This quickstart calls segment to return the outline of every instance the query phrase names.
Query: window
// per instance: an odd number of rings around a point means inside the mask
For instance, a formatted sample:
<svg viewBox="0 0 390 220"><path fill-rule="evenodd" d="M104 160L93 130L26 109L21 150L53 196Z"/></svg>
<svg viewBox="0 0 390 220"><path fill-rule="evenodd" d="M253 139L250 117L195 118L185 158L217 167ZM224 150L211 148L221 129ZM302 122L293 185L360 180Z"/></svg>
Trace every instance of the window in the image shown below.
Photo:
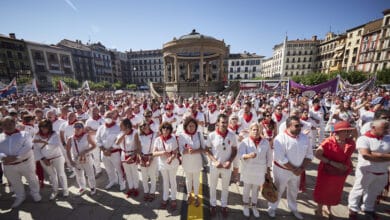
<svg viewBox="0 0 390 220"><path fill-rule="evenodd" d="M286 63L289 63L289 58L287 58L286 61Z"/></svg>
<svg viewBox="0 0 390 220"><path fill-rule="evenodd" d="M288 70L288 65L286 65L285 69Z"/></svg>
<svg viewBox="0 0 390 220"><path fill-rule="evenodd" d="M230 68L230 72L233 72L233 68Z"/></svg>
<svg viewBox="0 0 390 220"><path fill-rule="evenodd" d="M11 51L7 51L7 57L9 58L13 58L12 53Z"/></svg>
<svg viewBox="0 0 390 220"><path fill-rule="evenodd" d="M255 72L256 72L256 66L254 66L253 68L252 66L252 71Z"/></svg>
<svg viewBox="0 0 390 220"><path fill-rule="evenodd" d="M256 76L256 74L254 73L252 73L252 78L255 78Z"/></svg>
<svg viewBox="0 0 390 220"><path fill-rule="evenodd" d="M234 61L232 61L231 64L231 66L234 66Z"/></svg>
<svg viewBox="0 0 390 220"><path fill-rule="evenodd" d="M298 58L297 62L300 62L300 58Z"/></svg>
<svg viewBox="0 0 390 220"><path fill-rule="evenodd" d="M249 65L249 60L246 60L246 65Z"/></svg>
<svg viewBox="0 0 390 220"><path fill-rule="evenodd" d="M236 66L239 66L240 65L239 61L236 61Z"/></svg>
<svg viewBox="0 0 390 220"><path fill-rule="evenodd" d="M248 72L248 67L245 67L245 72Z"/></svg>
<svg viewBox="0 0 390 220"><path fill-rule="evenodd" d="M238 67L237 70L237 72L240 72L240 67Z"/></svg>
<svg viewBox="0 0 390 220"><path fill-rule="evenodd" d="M359 29L357 37L358 36L362 35L361 34L361 29L360 31Z"/></svg>
<svg viewBox="0 0 390 220"><path fill-rule="evenodd" d="M244 77L244 79L248 79L248 74L245 74Z"/></svg>
<svg viewBox="0 0 390 220"><path fill-rule="evenodd" d="M360 43L360 39L359 38L356 42L356 44L359 44Z"/></svg>

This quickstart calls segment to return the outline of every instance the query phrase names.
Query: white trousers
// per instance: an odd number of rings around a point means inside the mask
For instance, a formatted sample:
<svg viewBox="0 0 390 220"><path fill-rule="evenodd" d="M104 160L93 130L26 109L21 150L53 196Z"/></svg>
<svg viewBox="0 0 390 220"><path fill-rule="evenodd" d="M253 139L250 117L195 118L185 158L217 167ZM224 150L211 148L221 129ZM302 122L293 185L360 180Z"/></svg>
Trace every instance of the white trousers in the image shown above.
<svg viewBox="0 0 390 220"><path fill-rule="evenodd" d="M251 191L251 203L255 205L257 205L258 196L259 192L259 185L244 183L243 190L243 203L245 204L249 204L249 199L250 193Z"/></svg>
<svg viewBox="0 0 390 220"><path fill-rule="evenodd" d="M93 161L93 165L95 169L96 174L101 172L102 171L101 164L101 152L100 148L96 147L92 152Z"/></svg>
<svg viewBox="0 0 390 220"><path fill-rule="evenodd" d="M89 186L91 189L96 187L96 182L93 167L93 160L91 155L87 155L89 156L86 156L86 160L85 163L79 163L77 164L77 168L74 169L76 174L76 180L79 186L79 188L84 189L86 189L86 183L85 174L87 177Z"/></svg>
<svg viewBox="0 0 390 220"><path fill-rule="evenodd" d="M176 176L178 168L179 167L174 167L176 168L168 169L164 169L160 170L162 176L163 182L163 201L167 201L169 197L169 188L171 191L171 200L176 200L177 188Z"/></svg>
<svg viewBox="0 0 390 220"><path fill-rule="evenodd" d="M312 136L312 144L315 145L316 143L316 139L318 134L318 141L317 143L321 144L324 138L324 133L325 127L324 123L321 123L321 122L317 125L314 121L314 127L316 127L316 130L312 130L311 132Z"/></svg>
<svg viewBox="0 0 390 220"><path fill-rule="evenodd" d="M193 188L195 196L198 196L199 194L199 189L200 181L199 179L200 175L200 171L196 171L198 172L185 172L186 180L187 193L190 194Z"/></svg>
<svg viewBox="0 0 390 220"><path fill-rule="evenodd" d="M209 183L210 187L210 204L211 206L215 206L217 205L216 192L217 185L218 183L219 175L221 175L222 181L221 203L222 208L223 207L227 207L228 198L229 186L231 175L231 169L217 168L213 166L211 166L210 171L210 179Z"/></svg>
<svg viewBox="0 0 390 220"><path fill-rule="evenodd" d="M123 167L125 172L126 179L128 184L128 188L131 189L138 189L139 184L139 180L138 165L135 163L131 164L123 163Z"/></svg>
<svg viewBox="0 0 390 220"><path fill-rule="evenodd" d="M123 176L123 172L121 168L121 160L119 151L114 153L112 153L111 156L103 156L103 162L109 179L109 183L117 183L118 177L119 179L119 183L121 183L124 181Z"/></svg>
<svg viewBox="0 0 390 220"><path fill-rule="evenodd" d="M149 167L141 167L142 184L143 184L144 193L149 193L154 194L156 190L156 179L157 165L156 161L153 161L150 165ZM149 188L149 184L148 186L149 179L150 177L150 191Z"/></svg>
<svg viewBox="0 0 390 220"><path fill-rule="evenodd" d="M68 185L64 167L65 163L65 159L62 155L59 157L51 160L51 165L47 166L42 160L40 162L43 168L48 175L54 192L58 192L58 188L59 184L58 185L59 181L64 192L68 192Z"/></svg>
<svg viewBox="0 0 390 220"><path fill-rule="evenodd" d="M33 156L31 156L28 160L22 163L14 165L5 165L3 166L4 170L4 173L6 177L12 186L15 193L16 199L20 199L25 197L25 191L24 186L22 182L22 177L23 175L26 179L29 185L31 195L36 196L36 195L40 195L39 192L39 184L38 179L35 173L36 165L35 166L35 161Z"/></svg>
<svg viewBox="0 0 390 220"><path fill-rule="evenodd" d="M360 211L360 209L363 211L375 211L376 198L381 193L388 182L388 176L387 172L382 175L376 175L370 172L364 171L363 172L360 168L356 168L355 181L352 189L350 192L348 199L348 208L356 212ZM361 201L362 201L362 205L360 206Z"/></svg>
<svg viewBox="0 0 390 220"><path fill-rule="evenodd" d="M299 189L300 177L295 175L290 171L286 170L274 165L273 168L273 173L275 184L277 188L278 194L278 200L274 203L268 203L270 209L276 210L278 206L283 193L284 193L287 187L287 198L288 206L291 211L297 211L297 197Z"/></svg>

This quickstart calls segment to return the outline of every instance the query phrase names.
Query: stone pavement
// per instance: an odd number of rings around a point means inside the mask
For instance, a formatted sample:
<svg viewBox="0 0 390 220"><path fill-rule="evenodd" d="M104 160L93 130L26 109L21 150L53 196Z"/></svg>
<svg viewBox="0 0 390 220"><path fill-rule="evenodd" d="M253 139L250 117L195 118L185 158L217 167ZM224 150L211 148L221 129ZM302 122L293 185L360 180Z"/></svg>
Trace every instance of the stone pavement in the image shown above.
<svg viewBox="0 0 390 220"><path fill-rule="evenodd" d="M81 197L76 195L75 179L70 179L69 183L71 195L66 199L60 196L54 201L49 201L50 188L47 184L41 192L43 197L42 201L35 204L29 195L25 202L17 209L11 210L10 207L14 200L9 192L9 188L5 186L0 186L0 219L46 219L55 220L68 219L72 220L83 219L194 219L210 219L207 207L208 199L204 200L203 209L198 207L198 211L193 212L193 207L189 209L185 201L184 173L180 166L177 177L178 187L178 207L176 211L170 211L159 209L161 198L160 193L154 202L144 202L142 192L136 199L132 198L127 199L124 193L119 191L119 186L114 186L110 191L104 190L107 178L106 174L102 174L97 180L98 191L96 195L92 196L85 194ZM315 179L318 160L315 159L307 174L307 192L299 194L298 207L299 211L304 215L305 219L320 219L314 215L315 202L311 199L315 183ZM242 187L232 183L230 187L229 200L229 219L244 219L242 212ZM347 219L348 214L347 203L348 193L353 185L354 177L349 175L345 186L341 204L332 209L337 219ZM286 199L282 199L276 214L276 219L295 219L289 211L287 207ZM386 198L378 207L380 219L390 219L389 208L390 210L390 199ZM266 201L259 195L258 207L260 211L260 219L269 219L266 210ZM205 177L208 173L204 173L202 181L204 185L202 187L207 194L208 186ZM161 175L157 187L157 191L162 192ZM216 219L223 219L219 212ZM218 189L217 198L220 198L220 192ZM356 153L353 158L356 165ZM362 215L359 219L365 219ZM255 219L252 214L251 219Z"/></svg>

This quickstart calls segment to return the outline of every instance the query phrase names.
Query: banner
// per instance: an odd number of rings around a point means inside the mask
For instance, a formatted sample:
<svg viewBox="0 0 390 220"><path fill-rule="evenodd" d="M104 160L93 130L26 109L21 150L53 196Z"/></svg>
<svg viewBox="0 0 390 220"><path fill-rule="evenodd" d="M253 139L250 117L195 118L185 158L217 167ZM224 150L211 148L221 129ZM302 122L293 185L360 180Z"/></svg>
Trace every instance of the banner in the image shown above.
<svg viewBox="0 0 390 220"><path fill-rule="evenodd" d="M10 84L4 87L4 88L0 90L0 97L3 98L4 98L10 95L15 94L17 95L17 87L16 78L15 78L9 83Z"/></svg>
<svg viewBox="0 0 390 220"><path fill-rule="evenodd" d="M24 94L31 93L35 93L39 94L38 88L37 86L37 82L35 78L33 78L31 82L31 83L23 85L25 86L20 86L23 87L19 90Z"/></svg>
<svg viewBox="0 0 390 220"><path fill-rule="evenodd" d="M351 84L348 80L340 78L339 87L340 91L345 92L360 92L369 89L374 86L376 81L376 77L371 77L373 78L370 78L361 83L355 84Z"/></svg>
<svg viewBox="0 0 390 220"><path fill-rule="evenodd" d="M90 92L90 89L88 81L86 81L88 80L84 81L80 89L83 91L86 90L84 91Z"/></svg>
<svg viewBox="0 0 390 220"><path fill-rule="evenodd" d="M337 91L339 79L338 77L336 78L328 81L317 85L311 86L305 86L295 82L293 80L289 80L289 88L290 92L301 93L303 95L311 97L318 93L325 93L327 92L336 93Z"/></svg>
<svg viewBox="0 0 390 220"><path fill-rule="evenodd" d="M58 83L58 87L61 94L68 94L70 91L69 87L66 85L66 83L61 80L59 80Z"/></svg>

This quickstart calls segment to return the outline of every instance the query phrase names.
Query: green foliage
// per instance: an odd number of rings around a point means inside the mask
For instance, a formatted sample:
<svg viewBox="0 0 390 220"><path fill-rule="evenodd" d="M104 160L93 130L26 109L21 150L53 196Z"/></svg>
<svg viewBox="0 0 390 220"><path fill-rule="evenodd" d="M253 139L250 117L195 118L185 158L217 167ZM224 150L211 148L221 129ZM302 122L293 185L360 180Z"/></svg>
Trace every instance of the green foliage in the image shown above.
<svg viewBox="0 0 390 220"><path fill-rule="evenodd" d="M377 84L381 85L382 84L390 84L390 69L384 69L384 70L377 72Z"/></svg>
<svg viewBox="0 0 390 220"><path fill-rule="evenodd" d="M113 82L112 86L115 90L120 89L122 89L124 87L124 83L119 81L118 81L114 83Z"/></svg>
<svg viewBox="0 0 390 220"><path fill-rule="evenodd" d="M24 77L20 77L16 79L17 83L17 85L25 85L23 84L31 83L32 79L31 77L23 76Z"/></svg>
<svg viewBox="0 0 390 220"><path fill-rule="evenodd" d="M58 88L58 82L61 80L63 80L64 83L68 85L71 89L78 89L80 85L79 86L79 81L73 78L69 77L54 76L53 78L52 76L52 84L54 88Z"/></svg>
<svg viewBox="0 0 390 220"><path fill-rule="evenodd" d="M351 84L355 84L360 83L364 81L368 78L369 74L362 72L356 71L352 71L354 72L342 72L322 73L314 73L302 76L294 76L293 75L292 80L298 83L300 83L304 85L317 85L327 81L336 78L339 74L343 79L347 79Z"/></svg>
<svg viewBox="0 0 390 220"><path fill-rule="evenodd" d="M99 82L95 82L89 81L89 85L91 90L103 90L108 89L112 86L111 85L109 82L105 81Z"/></svg>
<svg viewBox="0 0 390 220"><path fill-rule="evenodd" d="M137 86L136 84L127 84L126 87L126 89L133 90L134 90L138 87Z"/></svg>

